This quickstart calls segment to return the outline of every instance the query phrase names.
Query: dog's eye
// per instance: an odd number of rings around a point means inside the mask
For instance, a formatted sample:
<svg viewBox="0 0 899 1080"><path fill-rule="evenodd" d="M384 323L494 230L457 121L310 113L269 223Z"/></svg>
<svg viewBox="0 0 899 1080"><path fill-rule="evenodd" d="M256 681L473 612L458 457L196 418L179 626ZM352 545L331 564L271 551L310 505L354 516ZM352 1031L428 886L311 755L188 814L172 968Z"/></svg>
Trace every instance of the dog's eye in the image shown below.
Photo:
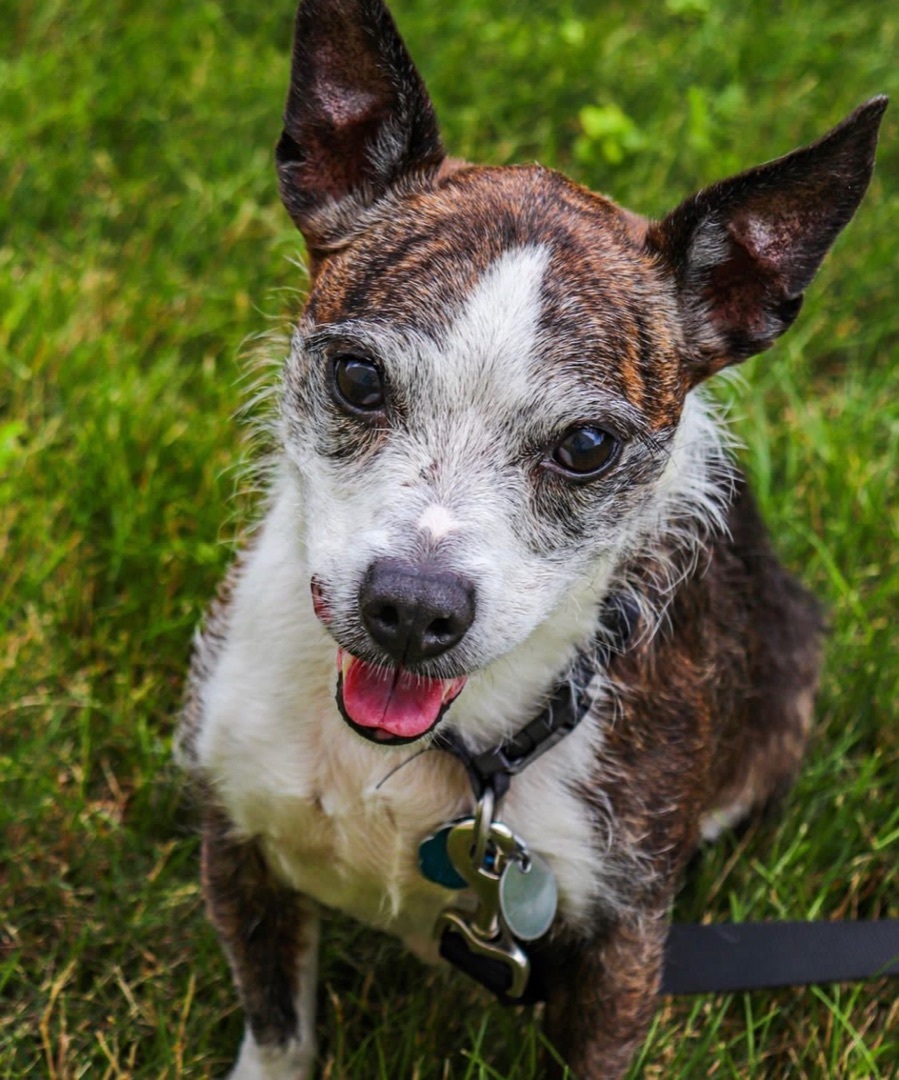
<svg viewBox="0 0 899 1080"><path fill-rule="evenodd" d="M383 407L385 399L384 387L382 375L378 367L372 360L362 357L350 355L343 355L336 358L334 365L334 384L339 402L353 411L371 412L379 410Z"/></svg>
<svg viewBox="0 0 899 1080"><path fill-rule="evenodd" d="M551 456L552 461L557 467L578 478L590 478L597 475L610 465L617 455L620 445L619 441L607 432L598 428L585 426L571 431L554 446Z"/></svg>

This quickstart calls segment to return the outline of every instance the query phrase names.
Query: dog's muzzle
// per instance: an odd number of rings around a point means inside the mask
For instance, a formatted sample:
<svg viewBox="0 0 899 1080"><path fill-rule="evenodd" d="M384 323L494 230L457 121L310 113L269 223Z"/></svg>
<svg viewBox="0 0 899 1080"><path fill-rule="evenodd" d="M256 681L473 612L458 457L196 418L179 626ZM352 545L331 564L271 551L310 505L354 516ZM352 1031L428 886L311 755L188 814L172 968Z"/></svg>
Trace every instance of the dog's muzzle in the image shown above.
<svg viewBox="0 0 899 1080"><path fill-rule="evenodd" d="M349 726L371 741L394 744L412 742L432 730L464 686L465 678L440 679L424 676L414 669L422 663L451 651L464 637L475 619L475 592L473 584L462 575L432 566L418 566L395 559L377 559L368 570L359 591L360 618L377 650L386 656L387 664L371 664L341 649L338 653L337 705Z"/></svg>

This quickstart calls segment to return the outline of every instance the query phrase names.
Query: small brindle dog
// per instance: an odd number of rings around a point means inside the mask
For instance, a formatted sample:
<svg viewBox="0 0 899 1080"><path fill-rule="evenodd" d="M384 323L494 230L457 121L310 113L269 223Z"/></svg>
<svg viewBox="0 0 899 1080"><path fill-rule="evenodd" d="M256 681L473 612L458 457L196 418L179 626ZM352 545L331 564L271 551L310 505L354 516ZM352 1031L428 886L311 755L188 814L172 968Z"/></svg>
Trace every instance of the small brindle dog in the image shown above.
<svg viewBox="0 0 899 1080"><path fill-rule="evenodd" d="M248 1021L234 1080L298 1080L312 1075L319 907L335 908L399 937L424 959L443 953L514 1001L544 996L546 1033L580 1080L620 1078L645 1036L655 1005L669 914L684 866L698 845L788 790L803 757L820 668L820 623L815 603L780 564L701 384L717 372L769 347L793 322L824 254L855 212L870 179L884 98L871 99L816 143L699 191L659 221L647 220L541 166L483 167L446 157L428 94L381 0L303 0L297 17L291 81L276 162L282 200L308 246L311 288L284 365L278 421L280 452L261 529L240 556L197 641L178 748L204 803L202 875L209 912L227 954ZM487 776L477 763L519 746L540 727L520 775Z"/></svg>

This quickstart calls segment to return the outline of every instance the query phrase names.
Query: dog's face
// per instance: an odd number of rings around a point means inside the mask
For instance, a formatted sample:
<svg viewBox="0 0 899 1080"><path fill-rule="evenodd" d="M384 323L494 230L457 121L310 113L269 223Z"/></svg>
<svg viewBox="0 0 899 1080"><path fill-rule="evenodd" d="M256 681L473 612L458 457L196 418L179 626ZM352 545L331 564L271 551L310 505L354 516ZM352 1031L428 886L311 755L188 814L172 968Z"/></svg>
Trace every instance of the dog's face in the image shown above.
<svg viewBox="0 0 899 1080"><path fill-rule="evenodd" d="M293 341L282 394L283 437L302 500L302 528L316 610L338 645L339 701L347 722L375 742L409 742L431 731L466 680L529 638L564 604L597 605L615 568L657 528L678 499L700 517L709 509L710 424L687 395L708 374L768 346L793 320L822 253L853 211L837 198L870 120L849 122L815 147L702 192L655 226L545 169L446 167L429 99L380 0L336 0L325 6L307 2L299 12L291 89L278 156L282 197L307 239L314 273L310 299ZM829 206L824 214L802 209L813 195Z"/></svg>
<svg viewBox="0 0 899 1080"><path fill-rule="evenodd" d="M651 260L639 253L617 208L538 168L464 171L437 191L420 192L321 269L292 348L284 390L285 441L301 482L306 547L323 617L342 650L370 665L387 665L443 680L455 680L490 664L526 638L576 588L596 579L595 603L612 568L637 541L665 483L685 394L675 303ZM379 626L378 597L387 609L432 602L433 620L449 620L445 641L416 643L428 626L393 641ZM416 737L433 725L445 695L440 693L417 716L382 725L395 736Z"/></svg>

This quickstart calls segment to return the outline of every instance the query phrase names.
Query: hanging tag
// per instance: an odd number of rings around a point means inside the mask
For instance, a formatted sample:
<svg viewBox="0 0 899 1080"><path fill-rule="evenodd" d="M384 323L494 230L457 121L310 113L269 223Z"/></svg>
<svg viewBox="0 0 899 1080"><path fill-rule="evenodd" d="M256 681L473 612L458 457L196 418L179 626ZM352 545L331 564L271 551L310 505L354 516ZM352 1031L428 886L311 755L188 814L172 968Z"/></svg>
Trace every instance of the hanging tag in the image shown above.
<svg viewBox="0 0 899 1080"><path fill-rule="evenodd" d="M461 822L453 822L443 827L423 840L418 847L418 865L423 876L428 880L447 889L459 890L466 887L467 881L454 866L447 850L447 841L452 830ZM473 819L461 819L464 821L473 823Z"/></svg>
<svg viewBox="0 0 899 1080"><path fill-rule="evenodd" d="M526 860L512 860L505 866L498 886L501 918L515 938L525 941L536 941L549 930L555 916L558 900L558 889L554 873L544 859L535 854L529 854Z"/></svg>

